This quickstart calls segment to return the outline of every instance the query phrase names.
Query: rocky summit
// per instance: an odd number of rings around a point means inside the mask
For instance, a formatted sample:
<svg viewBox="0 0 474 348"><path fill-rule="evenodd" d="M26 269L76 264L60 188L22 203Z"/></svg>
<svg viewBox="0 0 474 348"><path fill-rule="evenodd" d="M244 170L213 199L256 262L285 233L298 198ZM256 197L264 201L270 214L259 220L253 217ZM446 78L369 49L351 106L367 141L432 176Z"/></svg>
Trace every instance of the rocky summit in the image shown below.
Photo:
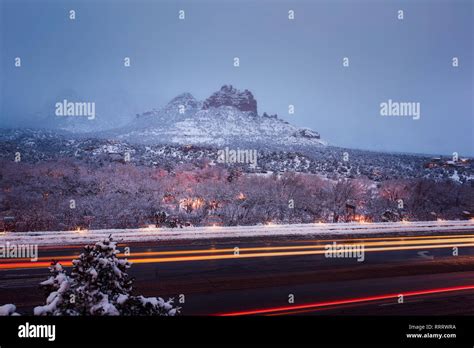
<svg viewBox="0 0 474 348"><path fill-rule="evenodd" d="M257 115L257 102L254 97L252 93L248 90L240 91L235 88L231 85L223 85L220 90L214 93L208 98L204 101L203 105L203 109L216 108L222 106L230 106L235 108L241 111L247 112L251 112Z"/></svg>

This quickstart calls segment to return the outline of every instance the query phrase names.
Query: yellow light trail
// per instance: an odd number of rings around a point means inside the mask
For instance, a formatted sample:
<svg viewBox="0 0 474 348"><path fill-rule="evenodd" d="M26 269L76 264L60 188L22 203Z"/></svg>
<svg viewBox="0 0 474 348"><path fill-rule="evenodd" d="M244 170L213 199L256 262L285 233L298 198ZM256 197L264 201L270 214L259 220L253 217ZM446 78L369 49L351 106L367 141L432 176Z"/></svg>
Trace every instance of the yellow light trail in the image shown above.
<svg viewBox="0 0 474 348"><path fill-rule="evenodd" d="M286 256L291 256L314 255L327 253L325 250L317 250L315 251L304 251L282 252L258 253L231 255L217 255L195 256L172 257L164 258L131 259L130 261L134 263L153 263L174 262L191 261L214 260L245 258L267 257ZM364 252L387 251L394 251L424 249L435 249L459 247L474 246L474 243L468 243L464 244L453 244L431 245L396 247L383 247L364 249Z"/></svg>
<svg viewBox="0 0 474 348"><path fill-rule="evenodd" d="M135 264L146 263L181 262L194 261L218 260L242 258L297 256L325 254L327 251L323 250L330 241L326 241L326 244L311 245L239 248L239 253L234 255L234 248L170 251L132 253L129 260ZM425 240L398 240L386 242L363 242L359 244L364 246L364 252L396 251L407 250L419 250L474 246L474 237L470 236L470 238L448 238ZM28 259L10 259L0 265L0 269L33 268L47 267L52 259L59 261L63 260L63 266L71 266L71 259L78 256L49 256L38 258L38 262L32 262ZM180 255L182 256L164 257L147 257L150 256L165 256L168 255ZM338 246L351 245L351 244L336 243ZM145 258L135 258L141 256Z"/></svg>
<svg viewBox="0 0 474 348"><path fill-rule="evenodd" d="M438 235L432 236L434 235L411 236L386 237L364 237L348 239L341 239L315 240L311 240L312 242L341 241L349 241L372 240L400 240L423 239L429 239L452 238L456 238L469 237L474 238L474 234L463 234L461 235Z"/></svg>
<svg viewBox="0 0 474 348"><path fill-rule="evenodd" d="M362 242L356 239L352 239L355 241L359 241L358 245L362 245L365 247L385 245L419 245L428 243L433 244L440 244L448 242L455 243L474 242L474 235L472 235L468 238L442 238L444 239L433 238L429 240L411 240L407 241L403 240L390 241L386 242ZM206 254L210 253L214 254L225 253L233 253L235 248L222 248L220 249L183 250L165 251L145 252L130 253L127 257L158 256L165 255L181 255L185 254L189 255L196 254ZM337 240L326 241L320 241L325 244L311 245L283 246L255 247L239 248L239 253L250 251L263 251L286 250L313 249L322 249L326 247L326 245L336 242L339 246L344 245L354 245L352 244L344 244ZM53 259L57 261L66 260L80 256L78 255L68 255L64 256L51 256L39 257L38 261L50 260ZM20 258L11 260L14 262L23 261L28 261L28 258Z"/></svg>

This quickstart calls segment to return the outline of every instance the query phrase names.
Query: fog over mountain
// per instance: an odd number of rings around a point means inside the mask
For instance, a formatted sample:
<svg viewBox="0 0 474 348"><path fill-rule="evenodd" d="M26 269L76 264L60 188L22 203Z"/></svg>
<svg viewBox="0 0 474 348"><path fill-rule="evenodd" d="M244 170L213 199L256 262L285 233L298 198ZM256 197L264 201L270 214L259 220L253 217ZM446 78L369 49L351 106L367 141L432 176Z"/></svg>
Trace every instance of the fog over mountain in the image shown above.
<svg viewBox="0 0 474 348"><path fill-rule="evenodd" d="M401 21L397 18L398 2L348 1L276 1L270 6L264 1L247 6L227 1L196 2L192 1L142 1L132 9L129 2L118 2L111 6L105 1L87 1L76 5L77 18L71 22L67 17L67 10L60 1L42 2L26 1L2 1L2 30L0 70L0 127L39 127L54 122L54 104L68 98L96 103L96 119L83 126L98 129L121 127L146 110L159 109L179 94L189 91L197 101L204 101L223 84L249 89L258 102L259 113L278 114L278 118L298 127L314 129L331 144L343 147L385 151L450 155L454 152L474 156L474 134L472 66L473 58L472 1L438 1L426 6L425 2L404 2L405 19ZM384 117L380 115L380 104L388 101L420 103L420 118ZM186 20L178 20L178 10L186 9ZM23 59L21 68L14 67L15 56ZM288 20L288 8L295 10L295 20ZM459 64L455 69L452 65L452 58L457 56ZM130 57L130 67L124 67L124 57ZM232 65L235 57L240 59L239 68ZM343 57L349 58L349 66L343 67ZM289 114L289 105L294 105L295 114Z"/></svg>

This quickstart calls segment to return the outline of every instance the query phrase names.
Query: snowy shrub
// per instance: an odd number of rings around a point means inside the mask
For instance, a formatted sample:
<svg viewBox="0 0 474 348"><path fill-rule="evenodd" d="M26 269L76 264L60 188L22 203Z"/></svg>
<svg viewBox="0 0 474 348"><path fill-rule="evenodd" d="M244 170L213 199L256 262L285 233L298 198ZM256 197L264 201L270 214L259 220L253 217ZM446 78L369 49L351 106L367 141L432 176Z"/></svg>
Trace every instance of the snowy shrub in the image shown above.
<svg viewBox="0 0 474 348"><path fill-rule="evenodd" d="M50 291L45 305L36 307L34 311L34 315L95 315L99 316L132 315L155 315L172 316L178 314L180 308L174 307L172 298L165 302L162 298L136 296L132 295L132 287L133 281L129 276L127 272L131 265L126 259L120 259L116 256L119 252L111 237L92 246L87 246L77 260L73 260L73 267L69 277L59 263L53 262L50 268L51 277L40 284L46 291Z"/></svg>
<svg viewBox="0 0 474 348"><path fill-rule="evenodd" d="M179 313L179 308L173 306L173 299L168 299L168 301L164 301L162 298L137 296L124 296L117 299L117 307L119 310L121 315L143 315L148 316L152 315L169 316L173 316Z"/></svg>
<svg viewBox="0 0 474 348"><path fill-rule="evenodd" d="M16 306L12 304L6 304L1 306L0 307L0 316L18 316L19 314L15 312L16 310Z"/></svg>

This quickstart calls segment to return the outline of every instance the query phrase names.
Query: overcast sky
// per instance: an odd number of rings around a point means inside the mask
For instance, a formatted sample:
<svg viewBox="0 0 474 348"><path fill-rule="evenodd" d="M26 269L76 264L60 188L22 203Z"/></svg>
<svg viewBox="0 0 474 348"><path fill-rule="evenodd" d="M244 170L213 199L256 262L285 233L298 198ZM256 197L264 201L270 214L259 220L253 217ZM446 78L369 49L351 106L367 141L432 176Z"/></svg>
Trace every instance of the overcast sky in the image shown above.
<svg viewBox="0 0 474 348"><path fill-rule="evenodd" d="M26 126L40 113L54 112L54 103L64 96L76 95L79 100L96 102L97 113L102 117L121 119L163 105L179 93L189 92L199 99L204 99L225 84L252 91L257 99L259 113L274 113L294 124L314 129L333 145L376 150L422 153L474 155L473 72L473 2L469 0L356 1L240 0L121 1L89 0L76 1L16 0L1 0L1 127ZM380 115L380 103L388 100L420 103L421 115L419 121L408 117L384 117ZM14 68L14 57L22 57L22 68ZM131 57L131 68L123 67L123 57ZM342 67L342 57L350 57L350 67ZM186 20L178 20L179 9L185 9ZM295 115L288 115L288 104L295 104ZM404 21L397 20L398 9L404 9ZM233 57L240 57L240 68L233 67ZM452 57L459 57L459 67L452 68ZM76 10L76 19L72 22L68 16L71 9ZM288 20L289 9L295 10L295 20Z"/></svg>

